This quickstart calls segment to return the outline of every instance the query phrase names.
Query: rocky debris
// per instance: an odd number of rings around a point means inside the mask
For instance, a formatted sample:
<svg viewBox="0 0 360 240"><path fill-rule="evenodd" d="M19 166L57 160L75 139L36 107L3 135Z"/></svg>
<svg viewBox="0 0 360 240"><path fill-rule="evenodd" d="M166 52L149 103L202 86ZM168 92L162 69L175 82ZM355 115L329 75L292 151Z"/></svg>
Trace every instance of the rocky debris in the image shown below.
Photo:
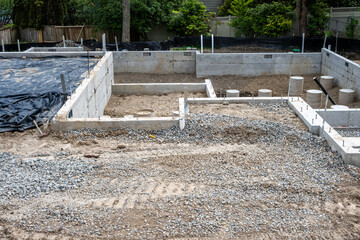
<svg viewBox="0 0 360 240"><path fill-rule="evenodd" d="M343 129L340 128L336 129L339 134L343 137L360 137L360 128L348 129Z"/></svg>
<svg viewBox="0 0 360 240"><path fill-rule="evenodd" d="M63 235L88 238L150 239L205 237L204 238L235 239L250 238L254 239L305 238L321 238L328 239L334 236L355 239L360 236L346 214L337 215L326 209L326 203L337 204L341 184L356 186L360 172L358 168L345 165L339 155L331 152L324 139L294 126L271 121L259 120L211 114L193 114L184 131L176 127L158 131L151 131L124 129L112 131L88 130L66 132L65 138L75 138L84 141L116 139L120 142L119 149L126 145L126 151L108 152L102 154L91 173L83 176L83 183L78 190L62 192L64 197L49 204L32 204L33 208L26 210L22 218L12 221L13 225L31 232L56 233ZM291 110L282 105L264 105L268 111L285 111L294 114ZM53 155L61 159L70 159L71 155L66 150ZM12 157L5 154L3 159ZM3 205L9 209L13 206ZM156 139L148 137L152 134Z"/></svg>
<svg viewBox="0 0 360 240"><path fill-rule="evenodd" d="M65 43L66 47L80 47L81 45L76 43L71 40L65 40ZM64 44L62 40L60 43L56 44L56 47L64 47Z"/></svg>
<svg viewBox="0 0 360 240"><path fill-rule="evenodd" d="M92 171L94 165L87 164L83 161L72 157L67 158L67 154L63 152L57 152L54 160L46 160L46 158L35 157L26 159L12 155L8 153L0 153L0 202L15 198L26 200L31 198L40 196L42 193L49 194L50 192L65 191L69 189L76 189L81 185L84 179L84 175Z"/></svg>

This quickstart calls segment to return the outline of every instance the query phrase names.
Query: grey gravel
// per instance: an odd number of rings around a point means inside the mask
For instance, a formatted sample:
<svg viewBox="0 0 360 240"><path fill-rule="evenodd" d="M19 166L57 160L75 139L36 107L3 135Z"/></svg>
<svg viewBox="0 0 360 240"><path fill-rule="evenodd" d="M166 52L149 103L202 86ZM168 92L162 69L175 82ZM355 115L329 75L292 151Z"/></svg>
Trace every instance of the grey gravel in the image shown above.
<svg viewBox="0 0 360 240"><path fill-rule="evenodd" d="M84 175L92 171L94 166L78 159L72 158L56 158L50 161L40 158L29 158L25 159L8 153L0 153L0 202L14 198L19 198L24 200L38 196L43 193L47 194L54 191L65 191L65 190L78 188L84 180ZM69 153L57 152L53 154L59 157L60 156L67 156Z"/></svg>

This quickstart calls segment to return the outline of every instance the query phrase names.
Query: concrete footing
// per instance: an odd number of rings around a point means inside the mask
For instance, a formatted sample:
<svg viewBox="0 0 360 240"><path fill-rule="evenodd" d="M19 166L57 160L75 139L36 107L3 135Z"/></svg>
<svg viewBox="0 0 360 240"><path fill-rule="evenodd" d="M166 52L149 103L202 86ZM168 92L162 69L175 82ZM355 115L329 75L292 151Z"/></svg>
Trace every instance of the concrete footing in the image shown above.
<svg viewBox="0 0 360 240"><path fill-rule="evenodd" d="M240 95L240 91L238 90L233 89L231 90L227 90L226 93L226 97L228 98L239 97Z"/></svg>
<svg viewBox="0 0 360 240"><path fill-rule="evenodd" d="M354 102L355 92L354 90L350 89L340 89L339 94L339 98L338 103L341 105L347 105L353 102Z"/></svg>
<svg viewBox="0 0 360 240"><path fill-rule="evenodd" d="M330 76L322 76L321 75L320 82L322 85L327 91L333 88L334 84L334 77Z"/></svg>
<svg viewBox="0 0 360 240"><path fill-rule="evenodd" d="M258 90L258 97L272 97L272 90L268 89L262 89Z"/></svg>
<svg viewBox="0 0 360 240"><path fill-rule="evenodd" d="M306 101L312 108L316 108L316 109L321 107L321 101L322 91L313 89L312 90L308 90L306 96Z"/></svg>
<svg viewBox="0 0 360 240"><path fill-rule="evenodd" d="M303 91L304 82L304 78L299 76L291 76L289 82L289 96L299 96Z"/></svg>

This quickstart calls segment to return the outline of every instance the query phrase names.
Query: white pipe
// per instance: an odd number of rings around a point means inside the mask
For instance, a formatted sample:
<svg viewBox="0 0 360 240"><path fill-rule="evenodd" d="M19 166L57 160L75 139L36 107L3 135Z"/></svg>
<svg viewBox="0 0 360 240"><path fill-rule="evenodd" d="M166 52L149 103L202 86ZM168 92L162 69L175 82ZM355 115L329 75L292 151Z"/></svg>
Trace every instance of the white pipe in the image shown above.
<svg viewBox="0 0 360 240"><path fill-rule="evenodd" d="M203 35L201 35L201 54L203 54Z"/></svg>
<svg viewBox="0 0 360 240"><path fill-rule="evenodd" d="M83 47L83 38L81 38L81 47Z"/></svg>
<svg viewBox="0 0 360 240"><path fill-rule="evenodd" d="M118 47L117 37L115 36L116 50L117 52L118 50L119 52Z"/></svg>
<svg viewBox="0 0 360 240"><path fill-rule="evenodd" d="M336 34L336 42L335 49L335 53L337 53L338 43L338 31Z"/></svg>
<svg viewBox="0 0 360 240"><path fill-rule="evenodd" d="M63 46L65 49L66 45L65 40L65 36L63 34L63 42L64 46Z"/></svg>
<svg viewBox="0 0 360 240"><path fill-rule="evenodd" d="M5 52L4 39L2 39L2 51Z"/></svg>
<svg viewBox="0 0 360 240"><path fill-rule="evenodd" d="M331 50L331 45L328 45L328 50L332 51Z"/></svg>
<svg viewBox="0 0 360 240"><path fill-rule="evenodd" d="M211 37L212 45L212 55L214 52L214 36L212 33Z"/></svg>
<svg viewBox="0 0 360 240"><path fill-rule="evenodd" d="M304 53L304 49L305 39L305 33L303 33L302 46L302 53Z"/></svg>
<svg viewBox="0 0 360 240"><path fill-rule="evenodd" d="M103 51L104 52L106 52L106 37L105 32L102 36Z"/></svg>
<svg viewBox="0 0 360 240"><path fill-rule="evenodd" d="M19 52L21 52L20 43L19 39L17 39L18 51Z"/></svg>
<svg viewBox="0 0 360 240"><path fill-rule="evenodd" d="M323 44L323 48L326 48L327 34L325 34L324 43Z"/></svg>

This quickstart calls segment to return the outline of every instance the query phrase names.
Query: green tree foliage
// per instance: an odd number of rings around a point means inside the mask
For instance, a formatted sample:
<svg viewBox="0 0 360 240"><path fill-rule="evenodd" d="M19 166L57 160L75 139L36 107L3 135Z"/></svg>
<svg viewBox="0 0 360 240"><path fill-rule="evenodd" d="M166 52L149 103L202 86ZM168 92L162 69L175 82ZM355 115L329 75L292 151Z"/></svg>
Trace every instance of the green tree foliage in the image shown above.
<svg viewBox="0 0 360 240"><path fill-rule="evenodd" d="M356 32L359 27L359 21L356 17L352 16L350 17L350 21L349 23L346 27L346 32L345 30L346 35L348 38L352 38L354 39L360 37L358 36L357 36Z"/></svg>
<svg viewBox="0 0 360 240"><path fill-rule="evenodd" d="M20 27L25 28L30 27L34 27L38 29L41 29L43 25L60 25L64 23L65 15L67 10L66 5L63 0L59 0L55 1L51 0L14 0L12 12L12 17L14 24Z"/></svg>
<svg viewBox="0 0 360 240"><path fill-rule="evenodd" d="M360 7L360 0L324 0L324 3L327 3L329 7Z"/></svg>
<svg viewBox="0 0 360 240"><path fill-rule="evenodd" d="M291 14L292 8L281 3L277 2L270 4L266 3L259 5L254 8L247 8L245 11L243 6L250 1L242 0L237 1L244 5L234 5L231 10L234 15L239 17L232 22L232 26L234 26L237 30L235 34L239 37L242 36L250 37L254 36L265 37L277 37L281 36L287 32L292 29L292 21L293 15Z"/></svg>
<svg viewBox="0 0 360 240"><path fill-rule="evenodd" d="M330 17L330 10L327 4L326 4L322 2L315 2L314 4L310 5L309 9L308 24L308 31L311 36L320 36L324 35L324 31L328 28L328 25Z"/></svg>
<svg viewBox="0 0 360 240"><path fill-rule="evenodd" d="M77 21L82 24L93 25L99 30L108 30L118 32L120 32L122 28L122 1L118 0L117 1L111 0L73 0L76 4L76 13ZM147 34L153 27L169 21L172 13L172 9L177 9L181 2L181 0L173 0L169 1L163 0L131 0L130 4L131 26L131 32L140 35L143 39L147 40Z"/></svg>
<svg viewBox="0 0 360 240"><path fill-rule="evenodd" d="M12 8L12 0L0 0L0 27L4 25L5 25L9 24L11 20Z"/></svg>
<svg viewBox="0 0 360 240"><path fill-rule="evenodd" d="M218 8L218 16L228 16L232 14L228 11L231 9L231 5L233 1L234 0L225 0L223 4L219 7Z"/></svg>
<svg viewBox="0 0 360 240"><path fill-rule="evenodd" d="M203 3L196 0L185 0L180 7L179 11L174 11L173 17L170 21L168 27L169 25L169 30L180 36L193 36L201 34L205 34L209 32L210 27L209 26L211 17L211 13L206 12L206 8Z"/></svg>

